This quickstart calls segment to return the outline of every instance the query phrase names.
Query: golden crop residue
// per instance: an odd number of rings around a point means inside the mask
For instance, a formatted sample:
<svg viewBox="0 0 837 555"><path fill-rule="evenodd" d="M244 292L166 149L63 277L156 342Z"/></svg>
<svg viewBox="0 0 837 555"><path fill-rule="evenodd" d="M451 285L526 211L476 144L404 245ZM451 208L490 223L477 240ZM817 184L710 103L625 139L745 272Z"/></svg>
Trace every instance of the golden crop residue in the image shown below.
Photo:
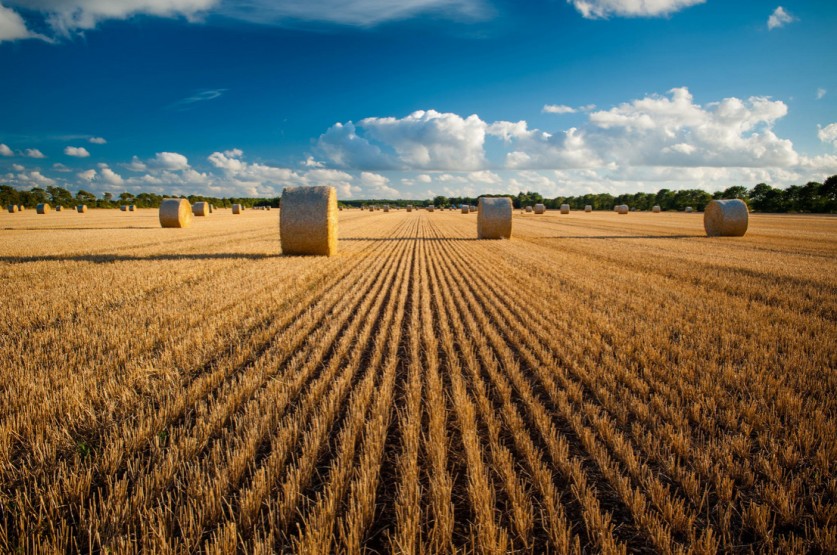
<svg viewBox="0 0 837 555"><path fill-rule="evenodd" d="M220 210L184 229L161 229L154 210L120 211L0 214L0 349L0 550L7 552L115 551L359 553L522 552L834 552L837 543L837 217L753 215L745 238L705 238L699 214L514 213L511 241L477 241L475 216L447 211L341 211L339 252L333 257L287 257L280 255L277 212Z"/></svg>

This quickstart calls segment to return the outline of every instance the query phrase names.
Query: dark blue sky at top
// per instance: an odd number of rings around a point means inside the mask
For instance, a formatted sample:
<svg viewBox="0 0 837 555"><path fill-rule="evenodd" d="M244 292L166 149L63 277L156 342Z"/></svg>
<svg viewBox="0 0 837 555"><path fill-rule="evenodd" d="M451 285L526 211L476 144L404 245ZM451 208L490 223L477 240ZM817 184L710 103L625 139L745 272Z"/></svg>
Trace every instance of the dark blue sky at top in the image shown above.
<svg viewBox="0 0 837 555"><path fill-rule="evenodd" d="M494 2L489 16L476 20L423 15L366 28L320 23L251 24L210 14L203 22L145 16L101 22L97 28L52 44L36 40L0 43L0 142L20 148L38 147L50 160L76 168L96 162L119 164L136 155L145 160L160 151L180 152L198 163L212 152L239 147L251 160L292 167L314 150L317 137L335 123L371 117L403 117L416 110L431 109L467 116L474 113L484 120L526 120L531 128L554 130L582 124L585 114L556 115L541 112L544 104L590 105L603 109L678 87L688 87L699 105L731 97L767 96L787 103L790 114L775 125L777 135L791 139L798 150L814 155L833 151L816 138L817 126L837 121L837 2L805 1L783 3L799 21L769 32L765 21L776 5L759 1L709 1L660 18L585 19L566 1L535 0L523 2ZM62 152L67 144L83 145L92 153L89 160L68 159ZM73 139L77 136L106 137L104 146ZM829 91L820 101L815 98L818 87ZM213 99L187 101L202 95Z"/></svg>

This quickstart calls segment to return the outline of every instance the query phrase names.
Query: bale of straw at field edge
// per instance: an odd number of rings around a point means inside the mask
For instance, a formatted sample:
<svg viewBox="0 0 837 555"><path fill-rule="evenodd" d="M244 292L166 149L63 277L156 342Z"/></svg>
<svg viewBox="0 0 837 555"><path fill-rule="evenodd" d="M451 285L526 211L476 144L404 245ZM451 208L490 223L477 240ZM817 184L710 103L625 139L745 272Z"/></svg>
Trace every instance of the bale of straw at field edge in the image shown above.
<svg viewBox="0 0 837 555"><path fill-rule="evenodd" d="M512 229L512 201L507 197L497 197L495 198L483 197L478 200L478 204L477 230L479 239L495 239L510 238Z"/></svg>
<svg viewBox="0 0 837 555"><path fill-rule="evenodd" d="M686 214L687 213L691 213L693 212L693 208L691 206L687 206L685 209Z"/></svg>
<svg viewBox="0 0 837 555"><path fill-rule="evenodd" d="M191 205L187 199L165 199L160 203L159 214L159 219L160 223L163 228L186 228L192 223L193 215Z"/></svg>
<svg viewBox="0 0 837 555"><path fill-rule="evenodd" d="M293 255L320 255L331 256L337 252L337 240L338 226L336 188L329 186L317 186L315 187L286 187L282 194L282 207L280 219L280 240L283 253Z"/></svg>
<svg viewBox="0 0 837 555"><path fill-rule="evenodd" d="M134 212L136 210L136 206L132 204L133 205L128 205L128 209L130 212Z"/></svg>
<svg viewBox="0 0 837 555"><path fill-rule="evenodd" d="M537 214L544 214L546 210L546 209L544 204L539 203L534 206L534 213Z"/></svg>
<svg viewBox="0 0 837 555"><path fill-rule="evenodd" d="M36 206L36 210L37 214L48 214L51 210L51 206L47 203L41 203Z"/></svg>
<svg viewBox="0 0 837 555"><path fill-rule="evenodd" d="M77 212L80 213L86 213L88 209L87 205L77 205L76 208Z"/></svg>
<svg viewBox="0 0 837 555"><path fill-rule="evenodd" d="M58 212L62 211L64 206L58 205L55 207L55 211Z"/></svg>
<svg viewBox="0 0 837 555"><path fill-rule="evenodd" d="M460 205L461 214L469 214L470 212L470 206L465 204Z"/></svg>
<svg viewBox="0 0 837 555"><path fill-rule="evenodd" d="M388 213L390 211L390 207L389 205L384 205L383 210L383 211Z"/></svg>
<svg viewBox="0 0 837 555"><path fill-rule="evenodd" d="M428 212L434 212L435 208L434 205L430 205L426 208Z"/></svg>
<svg viewBox="0 0 837 555"><path fill-rule="evenodd" d="M562 204L560 208L560 213L563 214L569 214L570 212L570 208L569 204Z"/></svg>
<svg viewBox="0 0 837 555"><path fill-rule="evenodd" d="M25 206L21 204L19 205L18 206L18 212L22 212L25 211Z"/></svg>
<svg viewBox="0 0 837 555"><path fill-rule="evenodd" d="M744 236L747 231L748 227L749 212L746 203L739 199L728 199L724 200L714 200L709 203L704 210L704 226L707 236L711 237L720 236Z"/></svg>
<svg viewBox="0 0 837 555"><path fill-rule="evenodd" d="M197 202L192 205L192 211L194 216L198 216L203 217L207 216L210 212L209 203L205 202Z"/></svg>
<svg viewBox="0 0 837 555"><path fill-rule="evenodd" d="M628 214L629 210L628 206L623 204L616 207L616 210L618 214Z"/></svg>
<svg viewBox="0 0 837 555"><path fill-rule="evenodd" d="M242 210L242 208L240 204L232 204L232 214L240 214Z"/></svg>
<svg viewBox="0 0 837 555"><path fill-rule="evenodd" d="M592 205L585 205L584 210L585 213L589 213L593 211Z"/></svg>
<svg viewBox="0 0 837 555"><path fill-rule="evenodd" d="M9 204L11 205L8 205L8 212L10 213L14 213L18 212L18 206L13 204Z"/></svg>
<svg viewBox="0 0 837 555"><path fill-rule="evenodd" d="M412 212L413 210L413 205L407 205L406 210L408 212Z"/></svg>
<svg viewBox="0 0 837 555"><path fill-rule="evenodd" d="M658 205L656 205L652 207L652 212L655 213L660 213L661 211L661 207Z"/></svg>
<svg viewBox="0 0 837 555"><path fill-rule="evenodd" d="M528 213L532 213L533 211L533 207L531 206L526 206L525 208L525 212Z"/></svg>
<svg viewBox="0 0 837 555"><path fill-rule="evenodd" d="M127 205L122 205L119 207L120 211L126 212L128 209Z"/></svg>

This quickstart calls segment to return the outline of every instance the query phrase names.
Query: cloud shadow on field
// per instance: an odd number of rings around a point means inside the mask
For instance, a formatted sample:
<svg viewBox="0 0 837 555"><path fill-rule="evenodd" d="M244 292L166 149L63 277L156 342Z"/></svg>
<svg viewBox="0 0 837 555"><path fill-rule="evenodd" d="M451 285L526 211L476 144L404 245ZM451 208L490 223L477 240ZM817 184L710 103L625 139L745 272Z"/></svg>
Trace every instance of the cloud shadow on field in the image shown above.
<svg viewBox="0 0 837 555"><path fill-rule="evenodd" d="M197 254L160 254L145 256L110 254L64 255L22 256L0 256L0 262L13 263L48 262L52 261L63 262L81 262L106 263L140 261L220 260L258 260L281 257L280 254L229 253L228 253L201 253Z"/></svg>

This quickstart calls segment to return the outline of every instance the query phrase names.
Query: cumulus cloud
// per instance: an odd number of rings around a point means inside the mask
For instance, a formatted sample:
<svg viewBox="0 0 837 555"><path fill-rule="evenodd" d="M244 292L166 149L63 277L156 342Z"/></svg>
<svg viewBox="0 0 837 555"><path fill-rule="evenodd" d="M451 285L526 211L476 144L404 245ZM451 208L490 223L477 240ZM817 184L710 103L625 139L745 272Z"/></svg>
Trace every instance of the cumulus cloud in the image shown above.
<svg viewBox="0 0 837 555"><path fill-rule="evenodd" d="M190 167L189 165L187 157L179 153L167 152L159 152L161 153L156 153L155 158L150 161L155 167L171 170L184 170Z"/></svg>
<svg viewBox="0 0 837 555"><path fill-rule="evenodd" d="M780 28L792 22L796 21L796 18L783 9L783 7L779 6L774 11L768 18L767 26L769 30Z"/></svg>
<svg viewBox="0 0 837 555"><path fill-rule="evenodd" d="M95 144L99 144L99 145L108 143L107 142L105 138L100 137L92 137L88 139L90 143Z"/></svg>
<svg viewBox="0 0 837 555"><path fill-rule="evenodd" d="M585 18L591 19L600 18L606 18L612 16L635 17L654 17L665 16L697 4L701 4L706 0L568 0L581 14Z"/></svg>
<svg viewBox="0 0 837 555"><path fill-rule="evenodd" d="M144 162L140 160L138 156L134 155L130 163L125 164L122 166L130 171L137 172L143 172L147 170L147 166Z"/></svg>
<svg viewBox="0 0 837 555"><path fill-rule="evenodd" d="M34 149L31 148L24 150L23 155L30 158L42 159L47 157L38 149Z"/></svg>
<svg viewBox="0 0 837 555"><path fill-rule="evenodd" d="M64 153L69 156L81 158L85 158L90 156L90 153L83 147L68 146L64 149Z"/></svg>
<svg viewBox="0 0 837 555"><path fill-rule="evenodd" d="M441 113L434 110L419 110L403 118L385 117L372 117L361 120L356 127L351 121L345 124L337 123L319 138L318 147L331 162L342 167L356 167L366 169L398 169L415 168L441 170L452 168L459 169L480 169L484 164L483 147L487 126L478 116L472 115L465 118L453 113Z"/></svg>
<svg viewBox="0 0 837 555"><path fill-rule="evenodd" d="M76 174L79 178L88 182L92 182L97 176L97 173L95 169L89 169L82 172Z"/></svg>
<svg viewBox="0 0 837 555"><path fill-rule="evenodd" d="M43 36L32 32L28 29L24 20L17 12L0 4L0 42L34 38L45 39Z"/></svg>
<svg viewBox="0 0 837 555"><path fill-rule="evenodd" d="M12 167L13 170L19 172L23 172L25 169L25 167L19 164L13 164Z"/></svg>
<svg viewBox="0 0 837 555"><path fill-rule="evenodd" d="M14 155L14 152L5 144L0 143L0 156L10 157Z"/></svg>
<svg viewBox="0 0 837 555"><path fill-rule="evenodd" d="M552 105L548 104L543 107L542 111L545 113L560 114L564 114L575 113L576 109L572 107L565 105Z"/></svg>
<svg viewBox="0 0 837 555"><path fill-rule="evenodd" d="M818 126L818 136L819 140L825 143L829 143L836 147L837 147L837 123L832 123L824 127Z"/></svg>

